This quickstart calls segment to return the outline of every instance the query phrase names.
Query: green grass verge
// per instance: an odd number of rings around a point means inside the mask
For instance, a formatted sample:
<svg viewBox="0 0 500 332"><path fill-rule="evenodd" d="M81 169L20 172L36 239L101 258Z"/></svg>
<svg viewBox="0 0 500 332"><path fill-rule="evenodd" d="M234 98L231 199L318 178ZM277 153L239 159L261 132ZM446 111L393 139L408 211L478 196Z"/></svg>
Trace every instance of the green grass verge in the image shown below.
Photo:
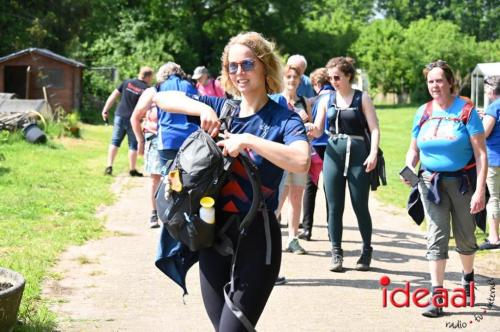
<svg viewBox="0 0 500 332"><path fill-rule="evenodd" d="M22 331L44 331L53 330L56 316L48 310L47 304L40 296L41 284L61 252L69 245L79 244L103 234L103 221L96 218L95 213L98 206L111 203L114 198L110 190L113 178L103 176L108 143L111 135L111 127L97 126L83 126L83 139L51 139L47 145L35 145L27 143L18 135L4 136L0 143L0 150L5 158L0 164L0 266L20 272L27 280L20 311L20 320L24 323L15 330ZM126 169L126 149L121 149L115 168L118 171Z"/></svg>

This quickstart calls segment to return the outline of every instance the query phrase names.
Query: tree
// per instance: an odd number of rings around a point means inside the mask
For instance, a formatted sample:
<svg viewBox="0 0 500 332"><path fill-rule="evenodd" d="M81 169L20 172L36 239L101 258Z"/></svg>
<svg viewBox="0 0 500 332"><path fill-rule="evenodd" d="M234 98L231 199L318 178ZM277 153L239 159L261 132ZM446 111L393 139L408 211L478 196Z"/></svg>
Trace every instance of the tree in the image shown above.
<svg viewBox="0 0 500 332"><path fill-rule="evenodd" d="M357 56L362 68L368 73L370 84L375 88L379 88L384 93L392 92L399 94L407 92L409 87L405 79L405 75L410 65L402 55L403 51L402 46L404 39L403 29L399 23L392 19L378 19L362 29L359 37L353 45L351 49Z"/></svg>
<svg viewBox="0 0 500 332"><path fill-rule="evenodd" d="M437 20L448 20L458 25L463 33L475 36L477 40L489 40L493 41L500 37L500 29L498 23L500 19L500 12L498 9L498 0L436 0L432 1L424 0L379 0L377 3L377 8L385 17L396 19L402 26L407 27L413 22L430 16Z"/></svg>

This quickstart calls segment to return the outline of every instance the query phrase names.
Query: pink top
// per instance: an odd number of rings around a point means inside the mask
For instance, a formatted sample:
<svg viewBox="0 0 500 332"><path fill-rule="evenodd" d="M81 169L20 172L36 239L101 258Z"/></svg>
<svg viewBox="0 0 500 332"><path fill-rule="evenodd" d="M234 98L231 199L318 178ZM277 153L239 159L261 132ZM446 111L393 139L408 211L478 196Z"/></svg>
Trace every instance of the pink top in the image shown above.
<svg viewBox="0 0 500 332"><path fill-rule="evenodd" d="M220 84L219 80L209 79L207 85L202 85L198 83L196 87L197 87L199 94L203 96L207 96L224 97L224 91L220 85Z"/></svg>

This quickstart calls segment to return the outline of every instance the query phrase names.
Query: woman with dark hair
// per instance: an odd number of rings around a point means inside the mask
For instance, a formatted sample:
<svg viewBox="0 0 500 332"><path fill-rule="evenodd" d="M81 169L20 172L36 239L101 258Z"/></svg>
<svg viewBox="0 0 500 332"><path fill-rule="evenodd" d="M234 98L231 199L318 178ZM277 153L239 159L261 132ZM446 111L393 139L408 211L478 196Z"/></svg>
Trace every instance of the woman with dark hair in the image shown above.
<svg viewBox="0 0 500 332"><path fill-rule="evenodd" d="M328 207L328 228L330 240L332 244L332 259L330 268L331 272L341 272L343 268L343 251L342 246L343 216L347 183L363 244L360 257L356 264L356 270L366 271L370 268L372 253L371 239L372 235L372 222L368 206L370 186L370 173L376 166L379 141L379 132L378 121L372 101L366 92L353 89L351 85L355 77L354 60L348 57L337 57L330 59L326 66L332 85L335 89L330 98L323 98L318 116L323 118L326 113L330 135L325 153L323 166L324 186ZM369 142L365 141L367 128L369 132ZM324 125L314 129L317 135Z"/></svg>
<svg viewBox="0 0 500 332"><path fill-rule="evenodd" d="M324 118L324 114L320 117L317 113L322 111L319 107L323 99L328 99L330 95L334 90L330 83L327 68L318 68L310 74L311 83L317 95L309 99L312 105L311 112L312 118L311 123L306 124L308 131L308 136L311 140L312 148L311 166L304 192L303 201L303 209L302 218L303 232L297 237L300 239L310 240L312 235L313 220L315 208L315 201L318 188L318 183L319 175L322 169L322 162L325 152L328 139L328 135L325 132L324 127L321 127Z"/></svg>
<svg viewBox="0 0 500 332"><path fill-rule="evenodd" d="M299 116L271 100L267 94L282 92L282 74L279 59L274 51L274 45L255 31L234 36L225 47L222 57L222 85L226 91L235 96L241 96L241 101L224 140L218 142L224 153L234 157L245 149L258 168L267 210L258 214L248 228L236 251L237 259L234 268L234 279L228 298L232 300L236 309L225 301L223 287L231 281L231 256L224 256L213 248L200 250L199 254L202 295L206 310L216 331L244 331L253 329L263 311L278 274L281 261L281 232L274 213L278 203L278 189L284 169L290 172L307 172L309 165L309 147L303 123ZM201 127L213 136L217 135L220 124L218 117L227 99L217 97L188 95L177 92L161 92L155 97L155 101L163 110L200 117ZM216 233L233 219L242 219L250 207L252 194L250 181L241 173L241 165L233 163L231 180L224 185L216 201ZM239 233L238 223L232 221L225 232L236 248Z"/></svg>
<svg viewBox="0 0 500 332"><path fill-rule="evenodd" d="M484 130L477 112L470 103L454 94L455 80L450 66L444 61L439 60L426 66L423 71L432 100L418 109L413 122L411 143L406 156L406 165L412 169L420 162L420 167L418 188L428 222L427 239L427 252L426 257L429 261L430 274L432 287L432 295L430 303L422 313L427 317L437 317L443 315L442 294L448 252L450 231L450 218L457 249L462 265L462 282L467 298L467 303L471 301L470 284L474 279L473 263L475 251L478 249L474 232L476 227L473 215L485 208L485 183L487 167Z"/></svg>

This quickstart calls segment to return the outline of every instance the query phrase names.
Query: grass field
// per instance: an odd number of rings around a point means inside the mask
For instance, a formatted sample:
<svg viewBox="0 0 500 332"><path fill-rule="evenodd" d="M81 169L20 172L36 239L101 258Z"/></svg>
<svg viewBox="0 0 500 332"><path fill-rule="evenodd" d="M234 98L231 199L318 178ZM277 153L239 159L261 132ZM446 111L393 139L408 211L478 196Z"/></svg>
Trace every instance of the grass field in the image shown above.
<svg viewBox="0 0 500 332"><path fill-rule="evenodd" d="M85 125L83 128L82 139L53 139L46 145L34 145L27 143L20 137L8 138L4 135L0 135L0 152L6 159L0 162L0 266L15 270L23 274L27 281L20 314L20 318L23 323L16 331L46 331L53 330L56 316L48 310L47 303L40 296L41 284L62 251L70 245L78 244L103 235L103 220L96 219L95 212L100 205L113 203L114 198L110 191L113 178L103 176L107 147L111 133L111 127ZM409 144L411 123L416 107L403 107L385 106L378 108L382 136L381 145L384 151L389 185L378 189L375 196L386 203L401 207L405 206L409 189L400 182L398 173L404 164L404 157ZM126 149L121 148L114 169L116 174L127 170ZM484 235L478 233L481 242Z"/></svg>
<svg viewBox="0 0 500 332"><path fill-rule="evenodd" d="M113 178L102 176L105 164L107 147L112 127L84 126L83 131L83 139L71 139L67 138L52 140L47 145L32 145L17 137L7 139L3 135L0 144L0 151L6 159L0 162L0 266L15 270L24 275L27 281L19 317L24 324L19 327L19 331L45 331L52 330L55 317L49 311L40 296L41 283L60 253L69 245L82 243L89 239L99 237L103 232L103 221L96 218L95 213L98 206L110 203L114 200L109 188ZM126 169L126 149L122 149L117 161L116 170Z"/></svg>

